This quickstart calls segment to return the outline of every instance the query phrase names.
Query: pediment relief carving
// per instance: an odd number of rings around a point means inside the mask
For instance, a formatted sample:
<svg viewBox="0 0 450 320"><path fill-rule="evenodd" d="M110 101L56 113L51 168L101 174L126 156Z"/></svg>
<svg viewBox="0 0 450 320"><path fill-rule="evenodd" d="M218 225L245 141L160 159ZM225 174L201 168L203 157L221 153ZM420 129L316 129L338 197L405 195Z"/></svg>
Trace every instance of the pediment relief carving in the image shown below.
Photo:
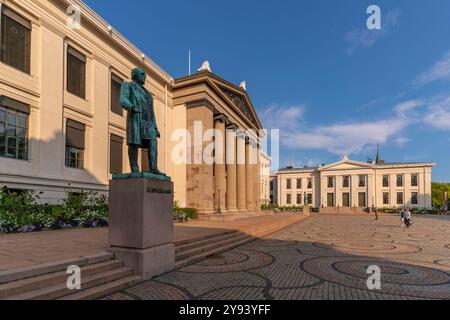
<svg viewBox="0 0 450 320"><path fill-rule="evenodd" d="M220 88L225 95L231 100L234 105L238 107L238 108L247 118L249 120L256 126L254 127L258 127L258 123L251 111L251 109L247 102L247 101L244 95L240 94L238 94L232 91L222 87L220 87Z"/></svg>

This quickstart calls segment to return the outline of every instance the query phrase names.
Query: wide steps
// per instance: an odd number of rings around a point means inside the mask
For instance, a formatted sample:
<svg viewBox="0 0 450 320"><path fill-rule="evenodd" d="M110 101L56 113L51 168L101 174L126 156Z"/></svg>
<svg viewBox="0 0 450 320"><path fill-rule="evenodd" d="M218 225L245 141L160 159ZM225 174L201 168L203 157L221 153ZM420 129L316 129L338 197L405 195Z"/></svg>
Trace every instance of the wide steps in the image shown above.
<svg viewBox="0 0 450 320"><path fill-rule="evenodd" d="M223 236L231 234L238 232L237 230L227 230L219 233L216 233L212 235L211 234L202 236L192 239L179 240L174 242L174 244L176 247L181 246L195 242L197 242Z"/></svg>
<svg viewBox="0 0 450 320"><path fill-rule="evenodd" d="M205 259L211 256L219 254L230 250L257 239L268 236L297 222L298 222L298 217L292 217L278 221L269 221L253 225L246 226L241 229L215 235L206 236L202 238L189 241L185 241L181 244L176 244L176 260L175 269L179 269L188 265L196 263Z"/></svg>
<svg viewBox="0 0 450 320"><path fill-rule="evenodd" d="M189 265L194 264L212 256L223 253L250 242L256 240L256 239L250 236L248 236L243 239L239 241L229 244L225 246L221 246L209 251L206 251L196 255L188 257L182 260L177 261L175 264L175 270L185 267Z"/></svg>
<svg viewBox="0 0 450 320"><path fill-rule="evenodd" d="M176 257L176 261L178 261L207 252L213 251L213 250L222 248L222 247L238 243L242 240L250 237L251 236L245 234L241 234L236 237L218 242L214 241L211 242L213 243L196 248L183 252L177 254Z"/></svg>
<svg viewBox="0 0 450 320"><path fill-rule="evenodd" d="M232 232L224 234L220 234L207 237L200 240L193 240L182 245L175 245L176 247L176 254L210 244L212 241L217 242L219 242L234 238L239 236L243 234L238 231L233 230Z"/></svg>
<svg viewBox="0 0 450 320"><path fill-rule="evenodd" d="M83 256L78 258L52 262L38 265L30 266L22 268L0 272L0 284L9 283L15 281L38 276L48 274L65 270L72 265L76 265L82 267L93 264L107 261L113 259L113 254L105 252L99 253L88 256Z"/></svg>
<svg viewBox="0 0 450 320"><path fill-rule="evenodd" d="M23 279L0 285L0 299L39 289L64 283L65 284L69 275L65 271L61 271L29 278ZM90 276L99 273L123 267L123 262L119 260L112 260L104 262L98 263L82 267L81 272L82 277Z"/></svg>
<svg viewBox="0 0 450 320"><path fill-rule="evenodd" d="M130 287L142 281L141 277L137 276L127 276L127 277L116 280L108 283L85 290L72 294L64 296L57 300L92 300L104 297L108 295L116 292Z"/></svg>
<svg viewBox="0 0 450 320"><path fill-rule="evenodd" d="M73 291L68 289L66 282L54 285L22 293L22 294L12 296L7 298L6 300L54 300L73 293ZM103 272L85 277L82 277L82 290L88 289L93 287L98 286L123 278L127 277L133 274L133 270L130 268L122 267L116 269Z"/></svg>

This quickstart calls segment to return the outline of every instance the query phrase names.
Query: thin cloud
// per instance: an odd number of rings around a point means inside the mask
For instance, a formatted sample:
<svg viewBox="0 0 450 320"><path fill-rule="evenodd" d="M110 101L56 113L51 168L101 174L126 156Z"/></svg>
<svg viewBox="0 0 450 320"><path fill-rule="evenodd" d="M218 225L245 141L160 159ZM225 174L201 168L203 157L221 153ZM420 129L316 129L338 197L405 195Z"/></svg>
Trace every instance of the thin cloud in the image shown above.
<svg viewBox="0 0 450 320"><path fill-rule="evenodd" d="M356 49L361 48L370 48L374 46L377 42L388 34L391 30L394 27L399 24L400 9L396 9L389 12L385 17L383 22L383 14L382 17L382 30L370 30L365 26L362 28L355 29L347 33L344 37L344 41L348 43L347 54L351 55Z"/></svg>
<svg viewBox="0 0 450 320"><path fill-rule="evenodd" d="M410 139L403 137L399 137L393 140L393 141L398 147L402 147L405 146L409 141L410 143Z"/></svg>
<svg viewBox="0 0 450 320"><path fill-rule="evenodd" d="M444 130L450 130L450 97L447 97L439 101L431 102L428 107L428 111L425 117L425 123L437 129Z"/></svg>
<svg viewBox="0 0 450 320"><path fill-rule="evenodd" d="M305 105L293 105L291 106L287 105L272 104L263 111L260 115L261 120L266 129L277 129L280 127L280 123L282 123L284 127L297 127L299 124L305 112Z"/></svg>
<svg viewBox="0 0 450 320"><path fill-rule="evenodd" d="M450 50L438 61L428 70L419 75L412 83L417 87L419 87L427 85L436 81L441 81L450 80Z"/></svg>
<svg viewBox="0 0 450 320"><path fill-rule="evenodd" d="M364 151L370 146L379 143L386 144L390 139L395 140L399 143L406 143L406 138L402 138L401 134L408 126L420 120L410 112L422 106L424 102L420 100L410 100L397 105L393 109L392 116L385 119L374 121L357 121L349 123L338 123L329 125L310 128L303 120L305 106L295 106L282 108L276 111L281 115L296 115L291 118L287 117L275 118L274 120L277 126L271 128L280 128L280 140L282 144L289 148L298 149L306 149L325 150L333 154L339 155L350 154L359 154ZM262 115L274 114L274 107L269 107Z"/></svg>

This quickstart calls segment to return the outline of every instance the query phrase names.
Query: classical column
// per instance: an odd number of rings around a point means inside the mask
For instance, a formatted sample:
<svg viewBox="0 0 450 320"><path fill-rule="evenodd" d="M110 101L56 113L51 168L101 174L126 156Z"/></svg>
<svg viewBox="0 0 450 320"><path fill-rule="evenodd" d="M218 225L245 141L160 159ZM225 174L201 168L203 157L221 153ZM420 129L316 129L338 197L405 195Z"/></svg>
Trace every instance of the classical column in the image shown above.
<svg viewBox="0 0 450 320"><path fill-rule="evenodd" d="M254 192L255 194L254 185L254 173L252 161L253 161L252 157L253 147L253 141L252 141L248 138L246 139L245 150L245 156L246 160L245 164L246 180L246 206L248 210L253 210L254 208Z"/></svg>
<svg viewBox="0 0 450 320"><path fill-rule="evenodd" d="M327 184L327 177L320 174L319 178L320 184L320 195L319 193L320 201L320 205L319 205L322 210L322 208L326 208L328 207L327 200L327 194L326 190Z"/></svg>
<svg viewBox="0 0 450 320"><path fill-rule="evenodd" d="M238 185L237 176L237 149L236 132L237 126L233 125L227 128L226 137L226 166L227 176L226 183L227 187L226 198L226 203L227 211L232 212L237 210L237 183Z"/></svg>
<svg viewBox="0 0 450 320"><path fill-rule="evenodd" d="M366 176L367 182L366 180L367 186L367 200L366 198L367 204L366 202L367 207L373 207L371 206L375 204L376 189L375 186L375 179L374 174L369 174Z"/></svg>
<svg viewBox="0 0 450 320"><path fill-rule="evenodd" d="M215 117L214 121L214 125L216 132L214 143L215 145L215 160L214 167L215 175L215 189L214 193L215 197L214 201L215 205L215 209L218 213L226 211L226 204L227 184L226 177L225 154L226 147L225 144L225 127L227 119L224 115L220 115Z"/></svg>
<svg viewBox="0 0 450 320"><path fill-rule="evenodd" d="M210 129L214 129L214 109L208 100L196 100L188 103L186 116L187 128L191 137L193 137L193 141L191 149L191 164L187 165L187 181L186 185L187 191L187 206L191 208L196 208L200 215L214 214L214 185L213 172L214 168L212 163L206 163L204 156L204 150L210 147L213 142L213 136L211 135L210 139L203 139L203 133Z"/></svg>
<svg viewBox="0 0 450 320"><path fill-rule="evenodd" d="M255 164L253 165L254 177L254 188L255 192L254 197L254 209L256 210L260 210L261 206L262 196L261 198L262 190L262 176L264 173L262 170L260 160L260 151L259 144L255 142L254 149L256 159L255 160Z"/></svg>
<svg viewBox="0 0 450 320"><path fill-rule="evenodd" d="M358 175L352 175L351 178L351 207L359 208L358 187L359 183L359 179Z"/></svg>
<svg viewBox="0 0 450 320"><path fill-rule="evenodd" d="M239 131L237 137L237 201L238 209L242 211L247 211L246 192L246 147L245 134L243 131Z"/></svg>
<svg viewBox="0 0 450 320"><path fill-rule="evenodd" d="M335 184L335 207L339 207L342 208L343 206L342 192L343 180L343 176L337 175L334 182Z"/></svg>

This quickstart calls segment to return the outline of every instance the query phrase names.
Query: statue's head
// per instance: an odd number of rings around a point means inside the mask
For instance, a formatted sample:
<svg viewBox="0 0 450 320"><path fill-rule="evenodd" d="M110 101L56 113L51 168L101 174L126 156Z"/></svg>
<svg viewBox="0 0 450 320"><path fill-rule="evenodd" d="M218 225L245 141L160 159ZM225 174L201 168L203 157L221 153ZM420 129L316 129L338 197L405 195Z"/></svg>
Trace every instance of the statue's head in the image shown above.
<svg viewBox="0 0 450 320"><path fill-rule="evenodd" d="M131 76L133 81L141 85L144 85L147 77L146 73L144 69L140 67L138 67L134 69L133 68Z"/></svg>

